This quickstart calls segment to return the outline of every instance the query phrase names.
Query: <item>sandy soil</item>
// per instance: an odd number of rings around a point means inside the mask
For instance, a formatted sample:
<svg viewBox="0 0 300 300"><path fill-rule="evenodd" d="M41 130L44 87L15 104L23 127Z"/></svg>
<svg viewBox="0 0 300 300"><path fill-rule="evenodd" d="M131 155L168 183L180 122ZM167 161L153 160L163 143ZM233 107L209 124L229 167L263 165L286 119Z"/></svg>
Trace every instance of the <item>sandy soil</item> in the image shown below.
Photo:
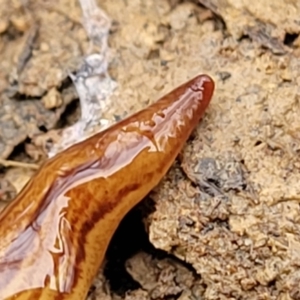
<svg viewBox="0 0 300 300"><path fill-rule="evenodd" d="M212 0L190 1L117 0L98 3L113 21L109 36L109 74L117 84L98 117L113 122L146 106L179 84L200 73L206 73L212 76L216 83L215 95L207 113L165 179L122 223L110 246L104 271L100 270L88 299L174 299L183 300L206 299L300 299L300 213L299 111L300 87L300 42L300 1L256 1ZM56 130L74 123L80 115L77 92L67 74L77 70L90 49L90 40L82 25L82 11L76 0L27 1L25 5L18 1L0 0L0 102L0 157L4 166L1 179L2 207L20 190L46 155L49 138L54 144ZM20 165L9 163L7 159L18 161Z"/></svg>

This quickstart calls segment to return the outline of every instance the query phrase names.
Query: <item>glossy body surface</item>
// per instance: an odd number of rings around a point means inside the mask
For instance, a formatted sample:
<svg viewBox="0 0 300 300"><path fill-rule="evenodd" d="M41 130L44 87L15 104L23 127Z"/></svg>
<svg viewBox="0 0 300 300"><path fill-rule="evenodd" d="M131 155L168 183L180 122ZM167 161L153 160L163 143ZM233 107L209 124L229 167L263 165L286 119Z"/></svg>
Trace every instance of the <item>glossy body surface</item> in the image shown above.
<svg viewBox="0 0 300 300"><path fill-rule="evenodd" d="M118 225L126 213L149 193L165 175L194 128L198 123L210 101L214 90L214 84L211 78L205 75L200 75L175 89L152 105L86 140L67 149L46 162L15 199L0 215L0 300L7 299L23 300L28 299L56 300L85 299L91 284L102 262L110 240Z"/></svg>

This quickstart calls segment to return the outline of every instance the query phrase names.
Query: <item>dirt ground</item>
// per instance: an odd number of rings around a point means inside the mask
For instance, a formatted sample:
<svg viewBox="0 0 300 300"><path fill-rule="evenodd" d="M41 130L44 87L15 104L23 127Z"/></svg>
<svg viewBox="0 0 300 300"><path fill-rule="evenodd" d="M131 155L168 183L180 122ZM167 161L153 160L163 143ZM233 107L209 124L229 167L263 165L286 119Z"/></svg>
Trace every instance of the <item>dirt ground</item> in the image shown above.
<svg viewBox="0 0 300 300"><path fill-rule="evenodd" d="M215 80L216 90L208 111L167 176L151 194L127 216L120 226L108 250L106 262L92 286L88 299L112 300L175 299L179 300L252 299L300 299L300 158L300 59L300 2L296 0L259 1L211 0L190 1L164 0L102 0L97 3L112 21L109 28L107 65L109 76L98 113L94 117L94 130L99 130L154 101L171 89L200 73L207 73ZM78 100L78 92L68 74L79 70L85 57L92 53L91 38L82 22L82 10L77 0L32 1L0 0L0 120L1 196L0 207L4 207L25 184L53 148L66 142L60 128L65 128L79 120L82 108Z"/></svg>

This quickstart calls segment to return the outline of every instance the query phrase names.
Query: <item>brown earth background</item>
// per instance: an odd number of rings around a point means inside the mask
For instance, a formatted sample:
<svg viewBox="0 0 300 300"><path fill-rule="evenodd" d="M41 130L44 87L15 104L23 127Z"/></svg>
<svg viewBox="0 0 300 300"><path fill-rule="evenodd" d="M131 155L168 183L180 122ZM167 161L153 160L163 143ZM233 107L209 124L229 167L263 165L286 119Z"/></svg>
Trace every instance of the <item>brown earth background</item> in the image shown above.
<svg viewBox="0 0 300 300"><path fill-rule="evenodd" d="M294 0L259 1L235 0L202 0L198 1L156 0L102 0L97 4L111 20L108 38L109 54L107 58L108 72L113 80L115 87L109 97L101 100L102 105L93 130L98 130L148 105L173 88L200 73L208 73L216 81L216 90L208 111L167 176L153 192L125 218L114 237L107 254L106 262L92 286L88 299L160 300L271 299L300 299L300 155L300 1ZM0 159L1 169L0 192L0 207L4 207L25 184L55 145L62 145L62 130L79 120L81 108L76 90L68 74L78 71L85 57L96 50L82 23L82 10L78 1L72 0L30 1L0 0ZM95 24L101 29L101 19L95 18Z"/></svg>

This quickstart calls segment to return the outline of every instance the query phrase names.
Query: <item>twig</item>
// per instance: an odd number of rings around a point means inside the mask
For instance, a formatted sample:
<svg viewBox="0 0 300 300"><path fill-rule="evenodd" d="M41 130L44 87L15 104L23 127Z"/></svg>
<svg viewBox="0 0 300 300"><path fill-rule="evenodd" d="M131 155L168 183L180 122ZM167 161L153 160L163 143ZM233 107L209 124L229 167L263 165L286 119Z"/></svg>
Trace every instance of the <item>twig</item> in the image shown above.
<svg viewBox="0 0 300 300"><path fill-rule="evenodd" d="M3 165L5 167L19 167L24 168L37 170L40 166L36 164L27 163L19 162L11 160L0 159L0 165Z"/></svg>

